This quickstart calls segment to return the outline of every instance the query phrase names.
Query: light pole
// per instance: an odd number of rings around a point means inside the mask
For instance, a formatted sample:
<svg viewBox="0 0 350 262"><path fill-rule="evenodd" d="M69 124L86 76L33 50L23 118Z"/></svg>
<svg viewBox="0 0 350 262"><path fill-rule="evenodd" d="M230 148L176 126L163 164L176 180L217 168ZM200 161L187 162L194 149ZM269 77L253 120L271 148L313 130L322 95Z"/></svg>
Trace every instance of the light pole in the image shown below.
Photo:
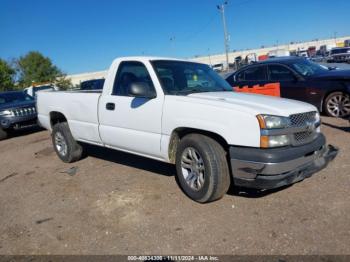
<svg viewBox="0 0 350 262"><path fill-rule="evenodd" d="M229 49L229 40L227 30L225 14L225 7L228 3L226 0L223 4L219 5L217 5L217 7L220 12L222 16L223 25L224 33L224 41L226 57L226 67L230 66L229 65L229 59L228 55Z"/></svg>

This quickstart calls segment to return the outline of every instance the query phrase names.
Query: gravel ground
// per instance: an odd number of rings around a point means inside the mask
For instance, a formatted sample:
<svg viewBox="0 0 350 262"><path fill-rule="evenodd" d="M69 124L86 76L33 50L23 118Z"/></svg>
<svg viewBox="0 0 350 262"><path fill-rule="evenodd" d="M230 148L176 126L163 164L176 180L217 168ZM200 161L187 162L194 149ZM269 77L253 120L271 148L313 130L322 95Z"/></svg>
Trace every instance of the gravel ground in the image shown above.
<svg viewBox="0 0 350 262"><path fill-rule="evenodd" d="M240 189L232 190L223 199L209 204L197 204L186 197L178 187L174 179L175 169L170 165L120 152L93 147L89 147L89 156L82 161L72 164L64 164L56 156L52 148L49 133L45 131L25 133L0 142L0 254L197 254L268 254L272 255L295 254L350 254L350 165L349 161L350 149L350 126L346 120L323 118L323 130L327 137L329 143L339 147L341 151L336 159L324 170L303 182L278 190L262 193Z"/></svg>

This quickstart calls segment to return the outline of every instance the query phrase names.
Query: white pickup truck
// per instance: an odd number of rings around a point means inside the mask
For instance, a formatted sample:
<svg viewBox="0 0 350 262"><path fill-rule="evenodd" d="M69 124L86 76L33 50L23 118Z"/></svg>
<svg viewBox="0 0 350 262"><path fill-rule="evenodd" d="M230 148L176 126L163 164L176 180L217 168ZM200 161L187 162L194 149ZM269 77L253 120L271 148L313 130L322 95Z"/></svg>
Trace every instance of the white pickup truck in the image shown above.
<svg viewBox="0 0 350 262"><path fill-rule="evenodd" d="M175 164L180 185L185 193L193 200L204 203L221 198L231 185L263 189L269 189L279 187L300 181L325 167L337 155L337 149L332 146L327 146L324 135L320 131L320 117L316 108L309 104L291 100L258 95L233 92L231 87L208 66L203 64L172 59L151 57L130 57L116 59L111 65L102 91L51 91L38 93L37 107L39 120L42 126L52 132L52 140L56 153L63 162L77 161L82 157L85 143L111 148Z"/></svg>

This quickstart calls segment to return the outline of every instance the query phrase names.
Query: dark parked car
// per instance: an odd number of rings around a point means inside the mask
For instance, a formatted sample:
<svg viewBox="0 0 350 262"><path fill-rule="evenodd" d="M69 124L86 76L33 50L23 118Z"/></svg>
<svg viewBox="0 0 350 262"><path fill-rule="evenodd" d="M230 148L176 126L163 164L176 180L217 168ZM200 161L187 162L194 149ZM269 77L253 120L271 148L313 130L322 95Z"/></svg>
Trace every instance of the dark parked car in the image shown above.
<svg viewBox="0 0 350 262"><path fill-rule="evenodd" d="M80 89L83 90L102 90L104 85L105 79L92 79L94 80L89 80L85 81L80 84Z"/></svg>
<svg viewBox="0 0 350 262"><path fill-rule="evenodd" d="M16 130L26 127L33 126L37 124L37 114L35 106L35 100L30 96L24 92L4 92L0 94L0 140L5 139L9 131Z"/></svg>
<svg viewBox="0 0 350 262"><path fill-rule="evenodd" d="M350 117L350 70L335 70L320 65L303 58L289 57L271 59L244 67L225 78L233 88L239 91L243 90L254 93L254 89L264 88L266 86L270 87L276 84L279 89L280 97L298 100L310 103L316 106L320 111L330 116L339 117Z"/></svg>

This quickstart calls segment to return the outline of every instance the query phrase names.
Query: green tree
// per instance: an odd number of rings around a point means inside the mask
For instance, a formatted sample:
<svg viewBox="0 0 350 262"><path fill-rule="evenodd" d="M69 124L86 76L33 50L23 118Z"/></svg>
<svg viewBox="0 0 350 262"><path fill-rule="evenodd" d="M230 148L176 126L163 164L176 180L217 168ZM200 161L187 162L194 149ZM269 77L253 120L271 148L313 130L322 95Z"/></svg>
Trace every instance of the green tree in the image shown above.
<svg viewBox="0 0 350 262"><path fill-rule="evenodd" d="M14 86L14 82L15 70L4 60L0 59L0 91L11 90L12 90Z"/></svg>
<svg viewBox="0 0 350 262"><path fill-rule="evenodd" d="M46 57L39 52L31 51L24 56L20 57L17 61L18 78L20 87L26 87L32 85L32 83L41 83L46 82L55 83L59 83L60 87L65 89L70 87L70 81L65 78L65 76L59 68L53 64L50 58Z"/></svg>
<svg viewBox="0 0 350 262"><path fill-rule="evenodd" d="M65 90L73 88L73 83L72 85L71 79L66 78L65 74L64 76L63 74L62 76L57 78L55 82L55 85L59 87L61 89Z"/></svg>

